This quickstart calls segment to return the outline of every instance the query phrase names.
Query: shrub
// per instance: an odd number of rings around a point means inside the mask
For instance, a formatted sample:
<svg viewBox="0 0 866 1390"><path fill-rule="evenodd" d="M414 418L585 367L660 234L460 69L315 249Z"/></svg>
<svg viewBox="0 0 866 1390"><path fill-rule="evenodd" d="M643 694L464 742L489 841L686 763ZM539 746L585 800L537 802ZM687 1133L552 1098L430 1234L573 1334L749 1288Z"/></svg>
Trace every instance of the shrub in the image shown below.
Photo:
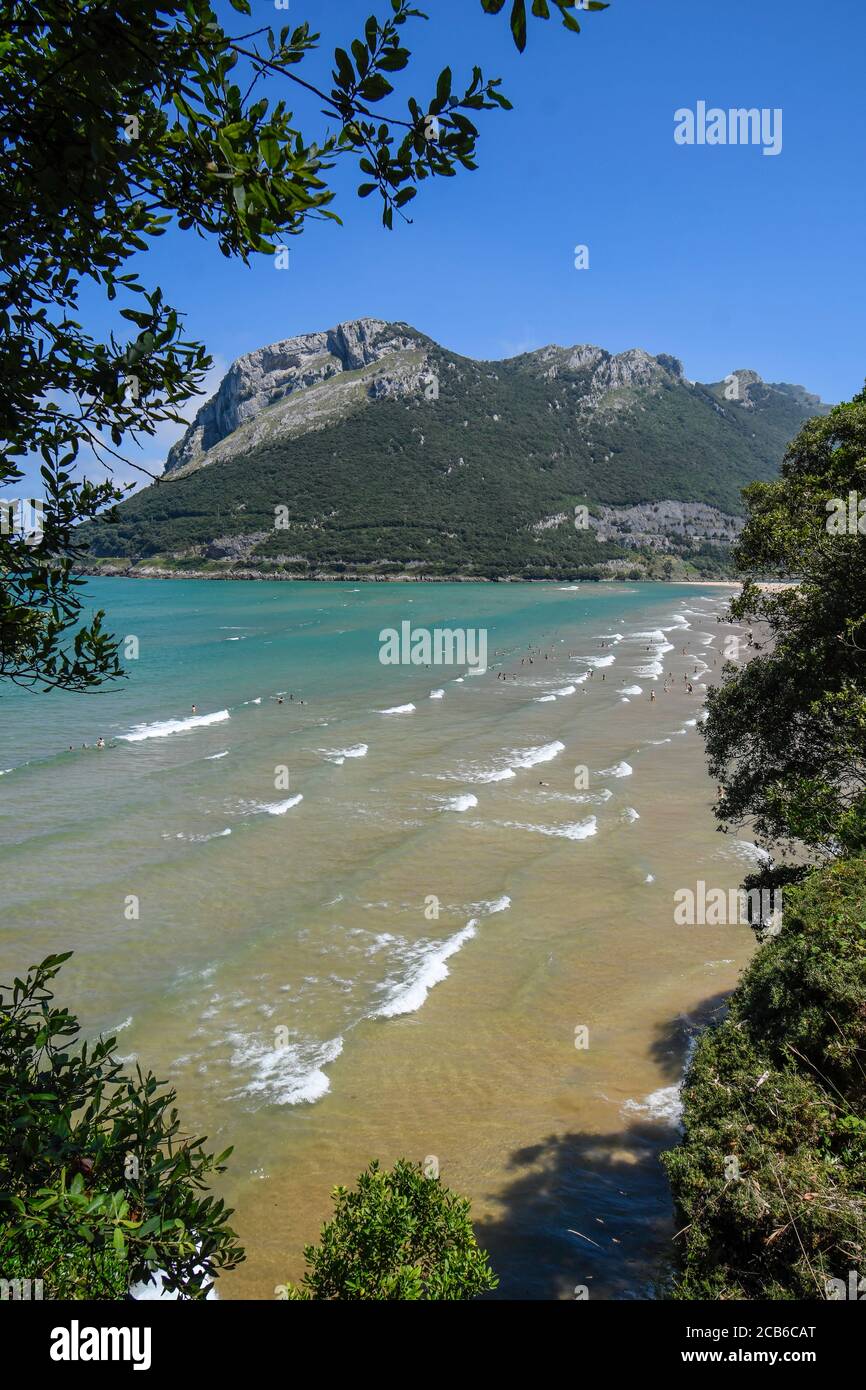
<svg viewBox="0 0 866 1390"><path fill-rule="evenodd" d="M375 1159L359 1177L356 1191L334 1188L335 1215L322 1229L320 1245L304 1248L308 1267L299 1288L288 1286L288 1298L310 1300L466 1300L496 1287L498 1281L490 1267L486 1254L478 1248L469 1218L469 1202L450 1191L437 1177L426 1177L419 1166L401 1158L390 1172L381 1170Z"/></svg>
<svg viewBox="0 0 866 1390"><path fill-rule="evenodd" d="M233 1268L244 1256L227 1221L232 1212L207 1192L207 1175L222 1172L231 1149L215 1158L203 1148L206 1139L181 1136L174 1090L164 1091L151 1073L128 1076L115 1056L116 1038L80 1042L78 1020L65 1009L55 1007L49 984L71 953L49 957L11 986L0 986L0 1277L43 1279L45 1297L71 1299L122 1299L131 1285L162 1271L165 1288L190 1298L204 1298L218 1270Z"/></svg>

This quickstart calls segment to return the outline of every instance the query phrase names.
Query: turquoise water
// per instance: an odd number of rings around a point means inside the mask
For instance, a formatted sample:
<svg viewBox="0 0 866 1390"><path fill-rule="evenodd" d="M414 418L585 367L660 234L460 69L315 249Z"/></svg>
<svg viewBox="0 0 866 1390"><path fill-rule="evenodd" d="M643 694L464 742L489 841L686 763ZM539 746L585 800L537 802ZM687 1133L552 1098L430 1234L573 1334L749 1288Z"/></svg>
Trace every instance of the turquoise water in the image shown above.
<svg viewBox="0 0 866 1390"><path fill-rule="evenodd" d="M670 1072L652 1049L659 1028L733 980L750 938L710 929L688 936L671 927L671 893L700 870L726 887L740 881L743 863L715 837L697 718L721 643L724 589L633 585L344 584L105 580L88 583L87 597L140 652L117 689L81 696L3 692L0 768L0 864L4 885L0 979L55 950L75 949L59 991L89 1032L117 1031L119 1049L177 1085L187 1124L237 1148L227 1188L251 1256L225 1293L261 1296L298 1271L297 1252L317 1231L333 1183L350 1180L371 1157L442 1155L444 1177L472 1197L512 1294L569 1297L568 1228L581 1225L573 1174L542 1217L530 1201L503 1235L494 1216L513 1180L514 1153L559 1131L621 1135L638 1121L670 1124ZM415 627L486 628L490 671L382 665L379 632L408 620ZM633 1234L597 1274L601 1296L634 1296L667 1215L663 1181L641 1173ZM578 1060L573 1027L590 1017L600 1042ZM662 668L673 668L675 689L661 694Z"/></svg>

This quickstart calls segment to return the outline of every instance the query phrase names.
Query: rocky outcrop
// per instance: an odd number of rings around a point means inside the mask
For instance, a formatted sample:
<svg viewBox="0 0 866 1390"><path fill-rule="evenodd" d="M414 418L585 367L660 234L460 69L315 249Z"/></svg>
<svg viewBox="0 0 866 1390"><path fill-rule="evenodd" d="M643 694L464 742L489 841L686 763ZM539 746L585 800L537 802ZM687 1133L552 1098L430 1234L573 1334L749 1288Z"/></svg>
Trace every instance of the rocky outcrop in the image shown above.
<svg viewBox="0 0 866 1390"><path fill-rule="evenodd" d="M169 452L165 473L170 475L199 462L236 431L289 398L343 374L361 372L380 362L394 362L402 354L423 349L426 340L406 325L392 324L371 317L343 323L329 330L296 336L264 347L235 360L215 393L199 410L185 435ZM396 372L390 373L391 394L397 394ZM249 430L240 443L260 442ZM307 423L310 428L316 428L315 407ZM224 457L235 450L224 450L213 457Z"/></svg>
<svg viewBox="0 0 866 1390"><path fill-rule="evenodd" d="M593 510L598 514L589 516L589 526L595 529L598 541L612 541L633 546L647 545L654 549L669 549L679 543L697 544L703 542L720 545L733 543L743 528L744 520L702 503L682 502L671 499L625 507L601 506Z"/></svg>

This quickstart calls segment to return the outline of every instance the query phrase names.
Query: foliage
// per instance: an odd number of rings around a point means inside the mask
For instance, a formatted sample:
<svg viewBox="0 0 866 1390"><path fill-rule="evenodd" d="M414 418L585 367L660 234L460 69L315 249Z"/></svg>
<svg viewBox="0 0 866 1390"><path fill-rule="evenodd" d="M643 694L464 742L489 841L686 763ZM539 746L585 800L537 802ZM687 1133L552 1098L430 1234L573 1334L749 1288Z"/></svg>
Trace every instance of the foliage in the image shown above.
<svg viewBox="0 0 866 1390"><path fill-rule="evenodd" d="M672 1293L677 1298L822 1300L828 1296L826 1279L847 1279L850 1270L862 1272L866 1258L866 1070L866 860L859 857L813 872L800 887L787 889L782 932L761 947L731 999L727 1019L701 1036L684 1085L684 1139L664 1160L683 1223L681 1268Z"/></svg>
<svg viewBox="0 0 866 1390"><path fill-rule="evenodd" d="M308 1268L299 1288L288 1286L290 1300L449 1300L465 1300L495 1288L498 1282L490 1267L485 1253L478 1248L469 1218L469 1202L455 1195L436 1177L426 1177L419 1166L401 1158L391 1171L383 1171L375 1159L359 1177L356 1191L334 1188L335 1215L322 1229L320 1245L304 1249Z"/></svg>
<svg viewBox="0 0 866 1390"><path fill-rule="evenodd" d="M732 618L747 623L767 623L770 639L743 668L727 665L723 684L708 694L707 746L711 775L724 782L724 795L716 812L723 821L738 824L750 817L764 841L779 840L788 848L804 846L815 862L825 862L837 852L861 852L866 846L866 530L830 530L832 500L866 493L866 391L806 424L788 448L779 481L756 483L744 490L750 516L737 551L738 566L748 575L770 573L798 584L770 594L749 581L731 607Z"/></svg>
<svg viewBox="0 0 866 1390"><path fill-rule="evenodd" d="M74 570L77 525L125 495L112 476L94 483L76 477L75 466L83 449L111 474L120 446L151 436L197 394L210 361L202 345L186 338L179 313L127 265L170 225L214 239L224 255L245 261L254 253L271 253L311 219L337 219L327 175L340 159L354 159L363 177L358 195L379 194L386 227L426 181L476 168L476 112L509 106L497 79L486 79L477 66L461 94L447 66L424 103L409 95L404 117L382 108L412 56L403 39L407 24L426 17L406 0L391 0L385 19L369 16L360 35L335 50L330 78L311 82L298 71L317 49L319 37L308 23L229 34L207 0L9 0L0 29L0 212L0 484L6 497L24 479L23 463L40 459L44 512L42 534L7 525L0 534L0 674L25 685L84 690L121 674L116 645L102 630L101 615L82 623L82 601ZM82 291L95 289L119 305L119 335L98 343L78 321ZM291 92L319 103L326 127L313 138L303 133L286 99ZM526 41L523 0L516 0L511 23L519 47ZM567 28L577 28L568 4L554 0ZM239 15L251 15L250 0L230 0ZM533 4L533 15L548 19L547 4Z"/></svg>
<svg viewBox="0 0 866 1390"><path fill-rule="evenodd" d="M182 1136L173 1090L165 1091L151 1073L128 1076L115 1055L115 1038L80 1043L78 1020L64 1008L55 1006L49 985L71 953L49 957L0 991L0 1274L5 1278L43 1278L46 1298L121 1298L132 1285L162 1270L166 1288L189 1298L203 1298L220 1270L233 1268L245 1256L227 1222L232 1212L206 1191L209 1175L223 1173L230 1149L215 1158L203 1148L206 1139Z"/></svg>

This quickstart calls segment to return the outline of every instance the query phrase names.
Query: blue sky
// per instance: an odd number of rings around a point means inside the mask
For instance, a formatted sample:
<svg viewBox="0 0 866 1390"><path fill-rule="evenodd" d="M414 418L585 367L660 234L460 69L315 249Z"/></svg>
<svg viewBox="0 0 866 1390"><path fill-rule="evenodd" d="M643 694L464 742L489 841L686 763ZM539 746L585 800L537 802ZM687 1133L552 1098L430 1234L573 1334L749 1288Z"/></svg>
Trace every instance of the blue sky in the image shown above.
<svg viewBox="0 0 866 1390"><path fill-rule="evenodd" d="M584 16L582 34L569 35L557 21L531 21L527 51L518 56L508 34L507 13L487 17L476 0L420 0L431 18L406 30L415 57L405 89L424 99L445 63L454 68L455 90L477 62L488 76L501 76L514 111L481 113L478 171L424 185L410 210L415 221L390 233L381 227L376 201L353 196L361 177L348 162L337 178L343 227L320 221L291 242L291 267L280 273L267 258L250 268L228 263L213 245L173 230L140 260L144 280L158 283L216 359L215 381L233 358L268 342L363 315L405 320L450 348L473 357L501 357L550 343L596 343L616 352L634 346L678 355L692 379L718 380L737 367L754 367L766 380L799 382L833 402L860 390L866 373L864 246L866 242L866 111L862 98L866 7L860 0L724 0L613 0L609 10ZM674 112L703 100L710 106L782 108L783 151L769 158L756 146L680 146L674 142ZM291 0L288 14L265 0L252 0L255 22L280 24L308 19L322 32L322 49L298 70L321 82L334 44L348 46L371 9L384 12L386 0ZM325 131L315 100L293 103L310 138ZM159 468L171 432L144 453ZM589 246L590 269L574 270L574 247ZM109 322L95 305L87 325L100 332Z"/></svg>

